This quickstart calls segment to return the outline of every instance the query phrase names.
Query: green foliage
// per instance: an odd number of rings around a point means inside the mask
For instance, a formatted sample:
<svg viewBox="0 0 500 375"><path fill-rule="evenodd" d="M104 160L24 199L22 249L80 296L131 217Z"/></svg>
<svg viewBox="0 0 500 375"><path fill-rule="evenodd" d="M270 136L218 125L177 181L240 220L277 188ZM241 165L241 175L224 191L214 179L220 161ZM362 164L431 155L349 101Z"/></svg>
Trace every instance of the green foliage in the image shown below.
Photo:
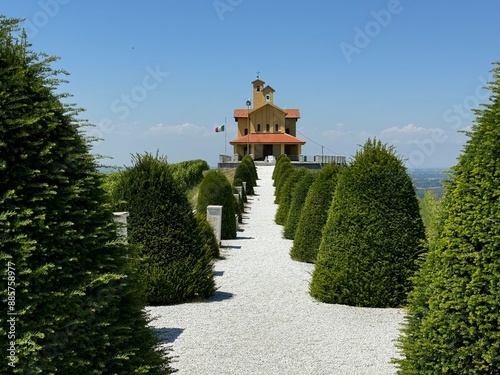
<svg viewBox="0 0 500 375"><path fill-rule="evenodd" d="M292 193L292 199L290 207L286 221L283 234L284 234L284 238L294 240L295 234L304 204L309 190L317 175L317 173L308 171L301 179L297 184L294 189Z"/></svg>
<svg viewBox="0 0 500 375"><path fill-rule="evenodd" d="M499 327L500 287L500 207L499 203L500 185L500 64L496 63L494 71L494 80L489 87L492 92L491 101L475 112L476 118L469 138L456 166L452 169L451 180L446 186L443 207L443 223L437 239L423 260L423 264L414 279L415 287L408 297L407 324L400 342L404 358L398 361L400 374L464 374L469 375L498 374L500 366L500 332Z"/></svg>
<svg viewBox="0 0 500 375"><path fill-rule="evenodd" d="M297 226L293 245L290 254L293 259L304 262L315 262L320 245L322 234L322 230L326 222L333 195L337 182L338 174L342 171L344 167L333 163L328 163L320 170L316 179L309 189Z"/></svg>
<svg viewBox="0 0 500 375"><path fill-rule="evenodd" d="M219 245L217 242L213 228L203 215L197 213L195 216L198 223L198 227L200 234L202 238L203 244L205 251L211 259L215 259L219 258L220 254L219 249Z"/></svg>
<svg viewBox="0 0 500 375"><path fill-rule="evenodd" d="M135 256L133 249L117 241L116 229L96 161L89 151L90 145L81 135L83 123L77 119L78 109L60 102L65 95L59 93L60 75L49 66L55 59L31 52L24 35L19 36L18 21L0 16L0 255L2 265L0 297L5 308L15 295L15 305L9 304L18 315L8 316L6 308L0 316L0 347L2 351L1 374L169 374L168 362L161 353L153 350L159 342L147 325L148 319L143 310L145 303L140 296L132 267ZM14 340L16 349L14 367L8 366L8 348ZM6 335L10 318L15 319L15 337ZM8 280L13 289L7 290Z"/></svg>
<svg viewBox="0 0 500 375"><path fill-rule="evenodd" d="M287 220L289 211L292 203L294 190L296 186L309 171L306 168L302 167L301 168L290 170L292 171L284 183L282 188L282 192L280 196L279 205L275 217L275 222L280 225L285 225Z"/></svg>
<svg viewBox="0 0 500 375"><path fill-rule="evenodd" d="M441 229L440 224L440 220L442 208L442 203L431 190L426 190L423 198L419 201L420 207L420 211L421 215L426 231L426 237L429 243L434 243Z"/></svg>
<svg viewBox="0 0 500 375"><path fill-rule="evenodd" d="M274 203L278 204L280 203L280 199L283 188L284 185L289 177L295 170L295 169L291 163L285 163L282 163L281 169L278 175L277 176L275 191L275 199Z"/></svg>
<svg viewBox="0 0 500 375"><path fill-rule="evenodd" d="M415 261L421 248L420 242L425 238L424 228L420 217L418 203L412 181L407 173L402 161L396 156L392 148L384 145L379 141L369 139L360 151L356 153L353 164L339 177L326 225L323 230L322 239L310 287L311 295L324 302L370 307L397 307L405 303L410 284L409 278L413 275L415 268Z"/></svg>
<svg viewBox="0 0 500 375"><path fill-rule="evenodd" d="M256 166L254 160L250 155L245 155L247 156L244 156L241 162L244 163L248 164L252 172L253 177L255 185L256 187L256 181L258 180L258 176Z"/></svg>
<svg viewBox="0 0 500 375"><path fill-rule="evenodd" d="M129 211L128 234L129 242L140 247L143 261L140 266L141 277L147 288L146 296L149 304L154 305L170 304L209 297L214 291L214 282L210 259L204 248L198 225L186 196L174 179L171 169L164 158L147 154L133 157L133 166L124 170L116 190L119 199L127 203L122 210Z"/></svg>
<svg viewBox="0 0 500 375"><path fill-rule="evenodd" d="M248 161L244 163L242 160L238 165L235 172L234 179L238 179L246 183L246 195L254 195L254 190L253 188L256 184L255 178L253 173L252 168Z"/></svg>
<svg viewBox="0 0 500 375"><path fill-rule="evenodd" d="M273 186L275 186L276 187L279 180L283 171L283 169L287 169L294 166L291 163L291 161L287 155L281 154L277 159L273 172L272 178L274 182L273 181Z"/></svg>
<svg viewBox="0 0 500 375"><path fill-rule="evenodd" d="M198 198L197 211L202 215L206 215L207 206L212 205L219 205L223 206L222 213L222 222L221 239L232 239L236 238L236 224L235 217L236 213L235 206L235 199L233 193L233 189L228 179L221 171L211 170L205 176L200 185Z"/></svg>
<svg viewBox="0 0 500 375"><path fill-rule="evenodd" d="M199 184L203 179L203 172L209 170L210 168L207 162L203 160L198 159L194 160L190 160L181 162L174 164L169 164L172 169L173 176L179 185L182 190L187 190L192 188Z"/></svg>

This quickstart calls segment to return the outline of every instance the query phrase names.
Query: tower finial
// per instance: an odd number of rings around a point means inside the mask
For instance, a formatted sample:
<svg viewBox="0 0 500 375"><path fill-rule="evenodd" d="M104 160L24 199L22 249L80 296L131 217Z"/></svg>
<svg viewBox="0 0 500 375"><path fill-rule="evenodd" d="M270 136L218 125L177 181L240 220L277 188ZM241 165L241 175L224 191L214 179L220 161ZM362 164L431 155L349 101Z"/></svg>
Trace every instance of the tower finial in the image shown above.
<svg viewBox="0 0 500 375"><path fill-rule="evenodd" d="M261 78L260 77L260 71L257 71L257 79Z"/></svg>

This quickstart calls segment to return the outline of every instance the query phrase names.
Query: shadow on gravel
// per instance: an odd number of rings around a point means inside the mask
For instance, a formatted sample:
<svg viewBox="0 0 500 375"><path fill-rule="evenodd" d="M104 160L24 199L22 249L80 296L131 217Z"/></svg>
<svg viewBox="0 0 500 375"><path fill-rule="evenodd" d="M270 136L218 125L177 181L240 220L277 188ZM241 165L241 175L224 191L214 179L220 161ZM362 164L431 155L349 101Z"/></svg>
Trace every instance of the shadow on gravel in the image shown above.
<svg viewBox="0 0 500 375"><path fill-rule="evenodd" d="M154 331L160 340L164 341L166 343L172 343L183 333L184 329L182 328L153 328Z"/></svg>
<svg viewBox="0 0 500 375"><path fill-rule="evenodd" d="M227 245L229 246L224 246L221 248L228 249L241 249L241 246L237 246Z"/></svg>
<svg viewBox="0 0 500 375"><path fill-rule="evenodd" d="M216 291L211 297L206 300L207 303L217 302L221 302L233 298L234 294L226 292L218 291Z"/></svg>
<svg viewBox="0 0 500 375"><path fill-rule="evenodd" d="M224 271L214 271L213 273L215 277L222 276L224 273Z"/></svg>

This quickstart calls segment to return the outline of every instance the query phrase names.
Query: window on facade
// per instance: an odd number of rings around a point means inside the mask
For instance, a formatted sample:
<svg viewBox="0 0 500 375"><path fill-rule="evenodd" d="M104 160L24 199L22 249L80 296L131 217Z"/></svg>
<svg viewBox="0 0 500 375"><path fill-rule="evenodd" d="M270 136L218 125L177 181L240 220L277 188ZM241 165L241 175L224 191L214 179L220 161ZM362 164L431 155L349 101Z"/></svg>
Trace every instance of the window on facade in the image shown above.
<svg viewBox="0 0 500 375"><path fill-rule="evenodd" d="M266 124L266 132L269 132L270 130L270 125L268 124Z"/></svg>
<svg viewBox="0 0 500 375"><path fill-rule="evenodd" d="M260 132L261 130L261 124L257 124L257 131Z"/></svg>
<svg viewBox="0 0 500 375"><path fill-rule="evenodd" d="M247 135L248 133L248 128L245 128L244 134Z"/></svg>
<svg viewBox="0 0 500 375"><path fill-rule="evenodd" d="M270 94L266 95L266 101L269 102L270 100L270 95L268 95Z"/></svg>
<svg viewBox="0 0 500 375"><path fill-rule="evenodd" d="M260 86L256 86L256 91L259 92L260 92Z"/></svg>
<svg viewBox="0 0 500 375"><path fill-rule="evenodd" d="M286 128L285 132L288 134L290 134L290 129L288 128Z"/></svg>
<svg viewBox="0 0 500 375"><path fill-rule="evenodd" d="M279 130L279 125L277 124L275 124L275 132L278 132Z"/></svg>

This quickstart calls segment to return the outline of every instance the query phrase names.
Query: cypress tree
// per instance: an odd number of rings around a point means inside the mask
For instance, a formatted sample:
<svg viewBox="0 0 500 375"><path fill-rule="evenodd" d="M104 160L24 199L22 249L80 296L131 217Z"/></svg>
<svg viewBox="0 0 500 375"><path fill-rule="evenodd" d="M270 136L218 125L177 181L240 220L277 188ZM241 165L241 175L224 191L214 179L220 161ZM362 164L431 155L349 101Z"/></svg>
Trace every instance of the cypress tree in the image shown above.
<svg viewBox="0 0 500 375"><path fill-rule="evenodd" d="M285 155L283 154L279 156L277 160L274 168L272 177L273 181L273 186L277 186L279 180L283 170L293 166L290 159Z"/></svg>
<svg viewBox="0 0 500 375"><path fill-rule="evenodd" d="M361 151L357 151L352 165L341 174L334 195L326 225L323 230L322 239L310 287L311 295L324 302L370 307L397 307L405 303L407 294L411 285L409 279L415 271L415 261L420 251L420 242L426 239L413 184L402 162L395 154L393 148L383 145L380 141L368 139Z"/></svg>
<svg viewBox="0 0 500 375"><path fill-rule="evenodd" d="M297 184L292 194L292 199L290 207L286 221L284 229L284 238L294 240L295 234L304 204L309 190L317 175L317 173L308 171Z"/></svg>
<svg viewBox="0 0 500 375"><path fill-rule="evenodd" d="M164 158L147 154L133 156L133 165L123 171L116 190L121 200L125 201L124 209L130 212L128 227L128 235L130 244L140 247L143 260L140 266L140 273L147 290L148 303L152 305L170 304L206 298L214 292L214 283L210 257L205 250L199 228L186 195L173 176L172 170Z"/></svg>
<svg viewBox="0 0 500 375"><path fill-rule="evenodd" d="M243 156L242 163L247 163L249 166L252 173L255 185L256 187L256 182L258 179L257 169L253 158L249 155Z"/></svg>
<svg viewBox="0 0 500 375"><path fill-rule="evenodd" d="M84 123L77 119L78 110L61 102L65 95L55 93L61 81L50 65L56 59L32 52L23 32L19 37L18 20L0 17L0 258L5 271L1 273L1 283L6 287L9 280L14 289L0 288L2 302L18 315L8 316L5 311L0 316L1 351L4 356L0 372L32 374L133 374L164 374L169 372L168 364L154 348L159 344L147 324L148 320L142 311L145 305L134 277L132 259L136 258L132 249L117 241L116 227L102 183L102 176L97 170L97 160L89 153L90 145L80 132ZM7 318L15 320L15 331L11 337L7 336ZM11 341L15 343L15 357L5 361ZM6 271L11 265L11 275Z"/></svg>
<svg viewBox="0 0 500 375"><path fill-rule="evenodd" d="M316 179L309 190L298 222L293 245L290 254L292 258L299 261L313 263L316 259L321 240L322 230L327 220L329 210L332 200L334 191L337 183L338 175L344 167L333 163L328 163L320 170Z"/></svg>
<svg viewBox="0 0 500 375"><path fill-rule="evenodd" d="M222 222L221 239L232 239L236 238L236 223L235 219L236 211L235 205L236 205L232 187L228 179L221 171L211 170L205 176L199 188L197 210L201 215L206 215L207 206L212 205L219 205L223 206L222 213Z"/></svg>
<svg viewBox="0 0 500 375"><path fill-rule="evenodd" d="M498 374L500 366L500 337L499 322L500 300L500 201L500 64L496 63L493 73L494 80L488 87L492 92L491 101L475 112L476 118L471 131L467 133L469 138L447 183L443 204L443 223L436 242L432 245L423 260L423 264L415 278L415 287L409 296L407 324L400 342L404 357L399 362L401 374Z"/></svg>

